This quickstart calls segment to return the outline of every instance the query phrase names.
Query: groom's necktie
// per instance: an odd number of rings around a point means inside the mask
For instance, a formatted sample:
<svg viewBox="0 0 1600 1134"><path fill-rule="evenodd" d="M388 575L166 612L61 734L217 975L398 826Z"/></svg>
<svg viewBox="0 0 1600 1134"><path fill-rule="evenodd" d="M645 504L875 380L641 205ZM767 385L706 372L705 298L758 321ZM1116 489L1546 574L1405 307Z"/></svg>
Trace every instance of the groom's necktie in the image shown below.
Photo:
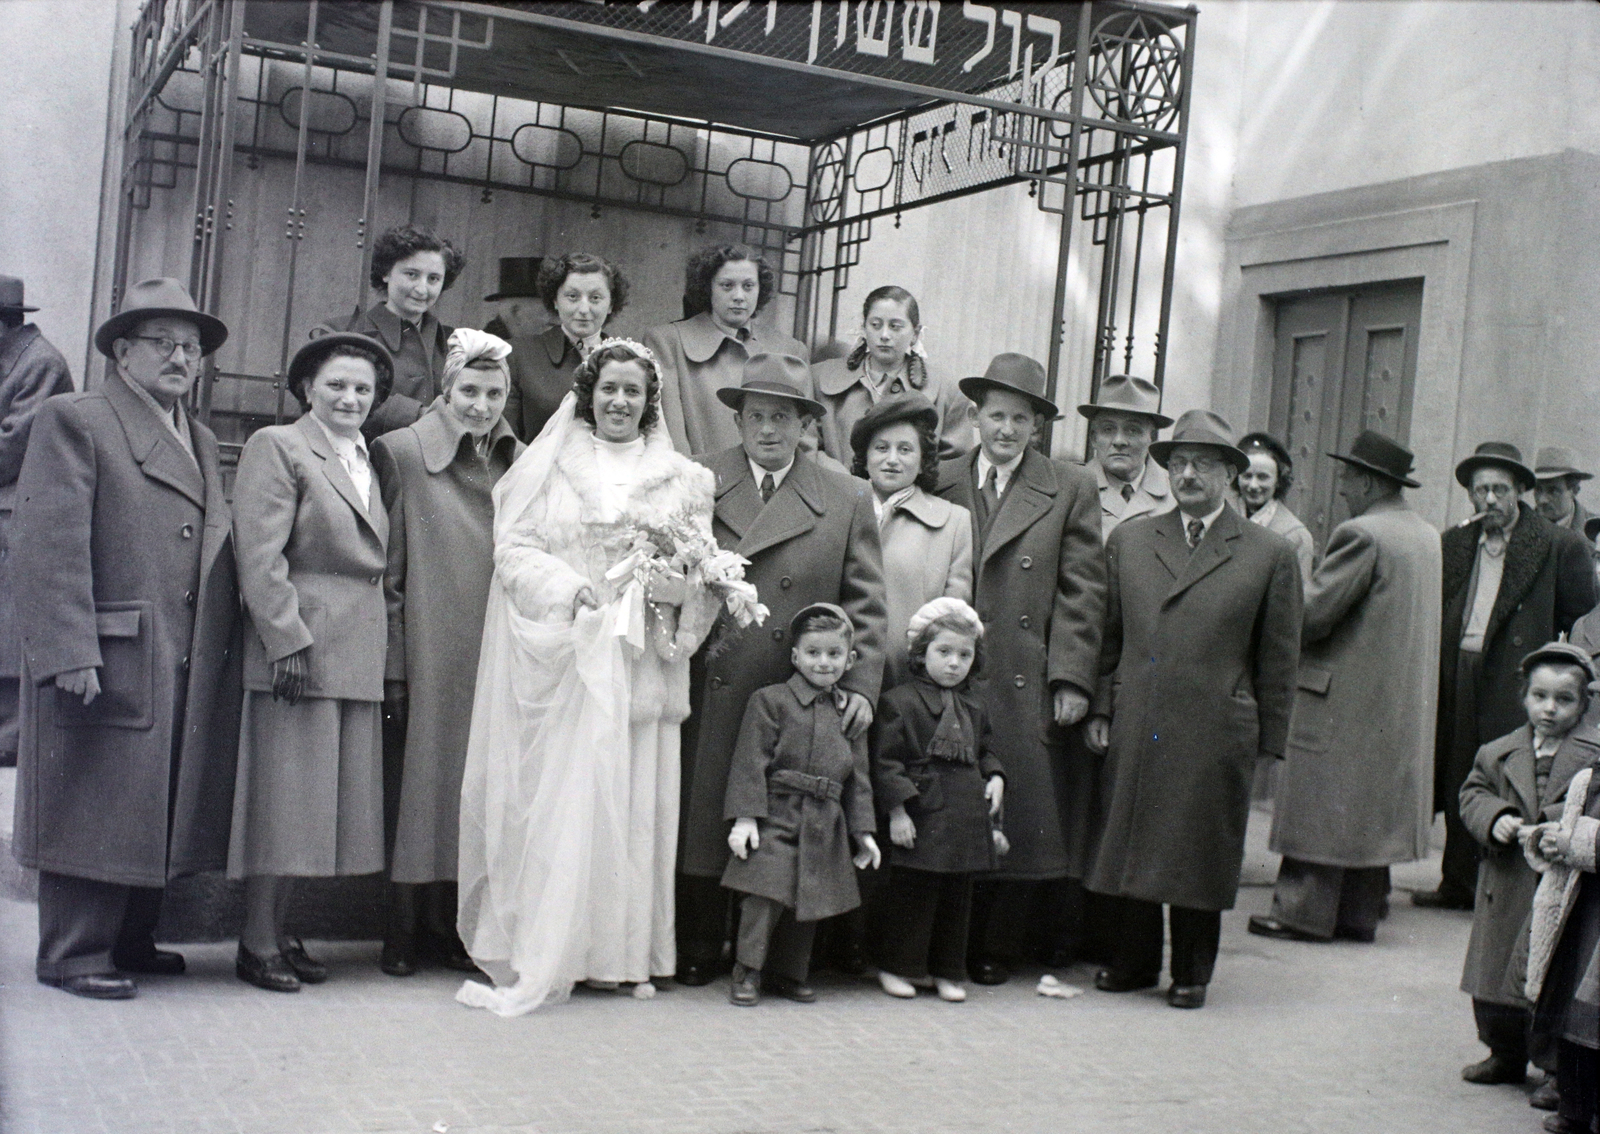
<svg viewBox="0 0 1600 1134"><path fill-rule="evenodd" d="M771 473L767 473L762 479L760 487L760 493L764 504L769 502L776 489L775 479Z"/></svg>

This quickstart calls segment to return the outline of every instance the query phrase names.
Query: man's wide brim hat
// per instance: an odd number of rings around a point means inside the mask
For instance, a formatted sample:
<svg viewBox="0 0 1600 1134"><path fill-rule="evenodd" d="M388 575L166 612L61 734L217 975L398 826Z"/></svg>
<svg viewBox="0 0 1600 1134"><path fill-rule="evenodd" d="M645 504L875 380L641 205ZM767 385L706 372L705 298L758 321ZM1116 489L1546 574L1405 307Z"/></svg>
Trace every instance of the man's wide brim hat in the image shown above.
<svg viewBox="0 0 1600 1134"><path fill-rule="evenodd" d="M1529 491L1535 486L1536 478L1533 472L1524 464L1520 450L1515 446L1505 442L1489 441L1477 446L1473 454L1460 462L1455 469L1456 480L1464 487L1470 489L1473 474L1479 469L1489 467L1500 468L1511 473L1520 491Z"/></svg>
<svg viewBox="0 0 1600 1134"><path fill-rule="evenodd" d="M538 298L537 276L544 257L502 257L499 261L499 283L496 291L484 297L485 303L515 298Z"/></svg>
<svg viewBox="0 0 1600 1134"><path fill-rule="evenodd" d="M1150 419L1158 430L1173 425L1173 419L1160 413L1161 391L1152 381L1141 377L1126 375L1112 375L1103 379L1094 401L1077 406L1078 413L1091 421L1098 412L1111 411L1140 415Z"/></svg>
<svg viewBox="0 0 1600 1134"><path fill-rule="evenodd" d="M1414 468L1414 455L1388 437L1371 430L1366 430L1353 442L1349 455L1329 452L1327 455L1344 463L1381 476L1410 488L1419 488L1421 484L1410 476Z"/></svg>
<svg viewBox="0 0 1600 1134"><path fill-rule="evenodd" d="M1176 446L1182 445L1211 447L1219 451L1220 455L1239 473L1249 468L1249 458L1235 444L1233 428L1223 417L1209 410L1197 409L1185 412L1177 421L1170 440L1151 442L1150 454L1163 468L1167 466L1171 453Z"/></svg>
<svg viewBox="0 0 1600 1134"><path fill-rule="evenodd" d="M392 389L394 366L393 357L384 344L375 338L356 332L335 332L315 336L297 350L288 367L286 386L300 401L305 402L304 392L306 385L312 381L324 361L335 348L342 346L356 347L377 356L379 363L375 377L375 395L369 414L374 411L386 400Z"/></svg>
<svg viewBox="0 0 1600 1134"><path fill-rule="evenodd" d="M155 278L135 284L129 290L120 311L101 324L94 336L95 346L107 358L115 358L112 345L144 321L165 317L180 318L195 324L198 329L203 355L210 355L227 340L230 331L220 319L199 310L187 291L178 280L171 278Z"/></svg>
<svg viewBox="0 0 1600 1134"><path fill-rule="evenodd" d="M1564 446L1547 446L1539 449L1534 467L1534 473L1537 480L1543 481L1560 477L1571 477L1581 480L1593 479L1593 475L1576 467L1576 459L1572 450Z"/></svg>
<svg viewBox="0 0 1600 1134"><path fill-rule="evenodd" d="M791 400L800 404L813 417L820 418L826 414L825 406L810 397L811 380L809 367L803 360L791 355L761 352L752 356L745 362L740 386L720 388L717 392L717 398L732 409L741 410L747 393L759 393Z"/></svg>
<svg viewBox="0 0 1600 1134"><path fill-rule="evenodd" d="M1045 396L1046 377L1043 365L1023 354L1007 352L994 356L983 375L963 378L958 383L961 392L975 403L981 402L984 390L991 388L1004 390L1021 395L1031 403L1036 411L1046 416L1047 420L1057 420L1063 416L1052 401Z"/></svg>
<svg viewBox="0 0 1600 1134"><path fill-rule="evenodd" d="M915 391L882 399L866 411L851 428L849 440L853 453L862 454L878 431L890 425L909 422L921 428L938 430L939 416L936 406L923 394Z"/></svg>
<svg viewBox="0 0 1600 1134"><path fill-rule="evenodd" d="M0 310L19 311L25 313L38 311L39 307L26 305L24 301L24 282L21 278L0 275Z"/></svg>

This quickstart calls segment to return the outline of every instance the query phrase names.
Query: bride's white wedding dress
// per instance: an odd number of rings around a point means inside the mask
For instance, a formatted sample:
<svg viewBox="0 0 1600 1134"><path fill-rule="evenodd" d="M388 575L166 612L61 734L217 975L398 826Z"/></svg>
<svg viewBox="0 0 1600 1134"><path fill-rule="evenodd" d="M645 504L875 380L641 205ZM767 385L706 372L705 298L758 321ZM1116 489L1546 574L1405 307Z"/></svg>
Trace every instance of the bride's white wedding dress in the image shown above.
<svg viewBox="0 0 1600 1134"><path fill-rule="evenodd" d="M604 442L574 413L571 393L550 423L495 488L495 571L488 602L461 802L459 931L466 948L495 984L467 981L456 999L509 1017L567 997L577 981L643 982L675 972L673 891L679 804L679 726L688 714L688 660L716 617L716 597L696 588L676 613L628 594L629 578L607 580L607 572L628 555L635 530L687 521L710 534L713 474L672 450L664 428L626 446ZM601 604L572 616L573 598L587 584Z"/></svg>

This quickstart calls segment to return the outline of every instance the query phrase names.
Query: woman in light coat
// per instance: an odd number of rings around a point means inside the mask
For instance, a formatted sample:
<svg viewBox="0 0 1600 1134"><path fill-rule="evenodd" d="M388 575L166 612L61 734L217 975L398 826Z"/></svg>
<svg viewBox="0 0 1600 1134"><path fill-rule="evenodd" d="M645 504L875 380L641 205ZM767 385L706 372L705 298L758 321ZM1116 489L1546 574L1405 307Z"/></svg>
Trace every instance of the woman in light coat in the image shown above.
<svg viewBox="0 0 1600 1134"><path fill-rule="evenodd" d="M241 455L233 498L240 590L248 616L244 663L245 694L227 875L245 881L246 917L235 964L239 978L269 991L291 992L328 974L283 927L294 877L376 873L384 867L381 723L386 627L382 584L390 526L359 428L392 384L393 364L383 345L360 334L335 332L301 346L288 369L288 387L308 410L293 424L262 428L252 435Z"/></svg>
<svg viewBox="0 0 1600 1134"><path fill-rule="evenodd" d="M493 489L522 449L502 415L508 400L510 344L492 335L463 327L452 333L442 375L443 394L416 423L378 439L372 451L390 525L386 587L389 632L384 696L392 714L407 720L390 876L395 885L380 967L392 976L414 973L419 956L462 972L476 970L455 932L460 793L484 615L493 567Z"/></svg>
<svg viewBox="0 0 1600 1134"><path fill-rule="evenodd" d="M1285 537L1293 546L1304 585L1309 585L1316 562L1314 537L1304 523L1287 508L1284 499L1293 484L1293 464L1286 446L1269 434L1258 432L1245 435L1238 444L1249 460L1249 467L1238 477L1239 495L1248 519Z"/></svg>

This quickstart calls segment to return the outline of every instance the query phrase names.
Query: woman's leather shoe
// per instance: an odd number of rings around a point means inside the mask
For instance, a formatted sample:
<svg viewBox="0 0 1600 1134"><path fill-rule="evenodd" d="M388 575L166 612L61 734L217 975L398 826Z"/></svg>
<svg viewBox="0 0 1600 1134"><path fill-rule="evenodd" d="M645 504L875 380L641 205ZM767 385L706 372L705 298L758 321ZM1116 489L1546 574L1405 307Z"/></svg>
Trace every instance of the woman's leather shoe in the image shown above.
<svg viewBox="0 0 1600 1134"><path fill-rule="evenodd" d="M814 1003L817 997L815 991L807 984L789 977L773 974L762 979L762 991L799 1003L807 1004Z"/></svg>
<svg viewBox="0 0 1600 1134"><path fill-rule="evenodd" d="M134 998L137 993L137 986L132 978L116 973L81 974L63 978L39 978L40 982L81 997L105 1000L121 1000Z"/></svg>
<svg viewBox="0 0 1600 1134"><path fill-rule="evenodd" d="M1461 1076L1464 1081L1480 1085L1521 1084L1526 1080L1526 1063L1517 1063L1492 1053L1488 1058L1463 1068Z"/></svg>
<svg viewBox="0 0 1600 1134"><path fill-rule="evenodd" d="M1254 915L1248 919L1247 928L1249 933L1276 939L1303 942L1320 942L1324 940L1315 935L1288 925L1271 917Z"/></svg>
<svg viewBox="0 0 1600 1134"><path fill-rule="evenodd" d="M328 970L326 965L310 957L304 948L303 941L297 937L287 938L288 946L281 951L283 957L299 980L306 984L320 984L328 979Z"/></svg>
<svg viewBox="0 0 1600 1134"><path fill-rule="evenodd" d="M236 957L236 974L239 979L265 990L279 992L298 992L302 983L281 952L264 957L252 953L240 942Z"/></svg>
<svg viewBox="0 0 1600 1134"><path fill-rule="evenodd" d="M419 929L417 936L417 952L420 958L458 972L475 973L480 971L453 930L447 935L426 929Z"/></svg>
<svg viewBox="0 0 1600 1134"><path fill-rule="evenodd" d="M674 979L680 985L688 987L700 987L708 984L716 977L715 966L709 963L695 962L689 962L680 965Z"/></svg>
<svg viewBox="0 0 1600 1134"><path fill-rule="evenodd" d="M970 977L977 984L989 986L994 986L1006 983L1010 978L1010 973L1006 966L998 961L988 960L980 960L970 966Z"/></svg>
<svg viewBox="0 0 1600 1134"><path fill-rule="evenodd" d="M1158 982L1158 975L1127 974L1111 968L1103 968L1097 972L1094 981L1096 989L1106 992L1119 993L1140 990L1155 987Z"/></svg>
<svg viewBox="0 0 1600 1134"><path fill-rule="evenodd" d="M404 977L412 975L417 971L417 961L414 946L411 942L401 942L386 940L383 945L380 960L380 969L389 976Z"/></svg>
<svg viewBox="0 0 1600 1134"><path fill-rule="evenodd" d="M1206 1000L1207 986L1203 984L1195 985L1173 985L1168 991L1168 1001L1170 1006L1183 1009L1198 1009L1204 1007Z"/></svg>

